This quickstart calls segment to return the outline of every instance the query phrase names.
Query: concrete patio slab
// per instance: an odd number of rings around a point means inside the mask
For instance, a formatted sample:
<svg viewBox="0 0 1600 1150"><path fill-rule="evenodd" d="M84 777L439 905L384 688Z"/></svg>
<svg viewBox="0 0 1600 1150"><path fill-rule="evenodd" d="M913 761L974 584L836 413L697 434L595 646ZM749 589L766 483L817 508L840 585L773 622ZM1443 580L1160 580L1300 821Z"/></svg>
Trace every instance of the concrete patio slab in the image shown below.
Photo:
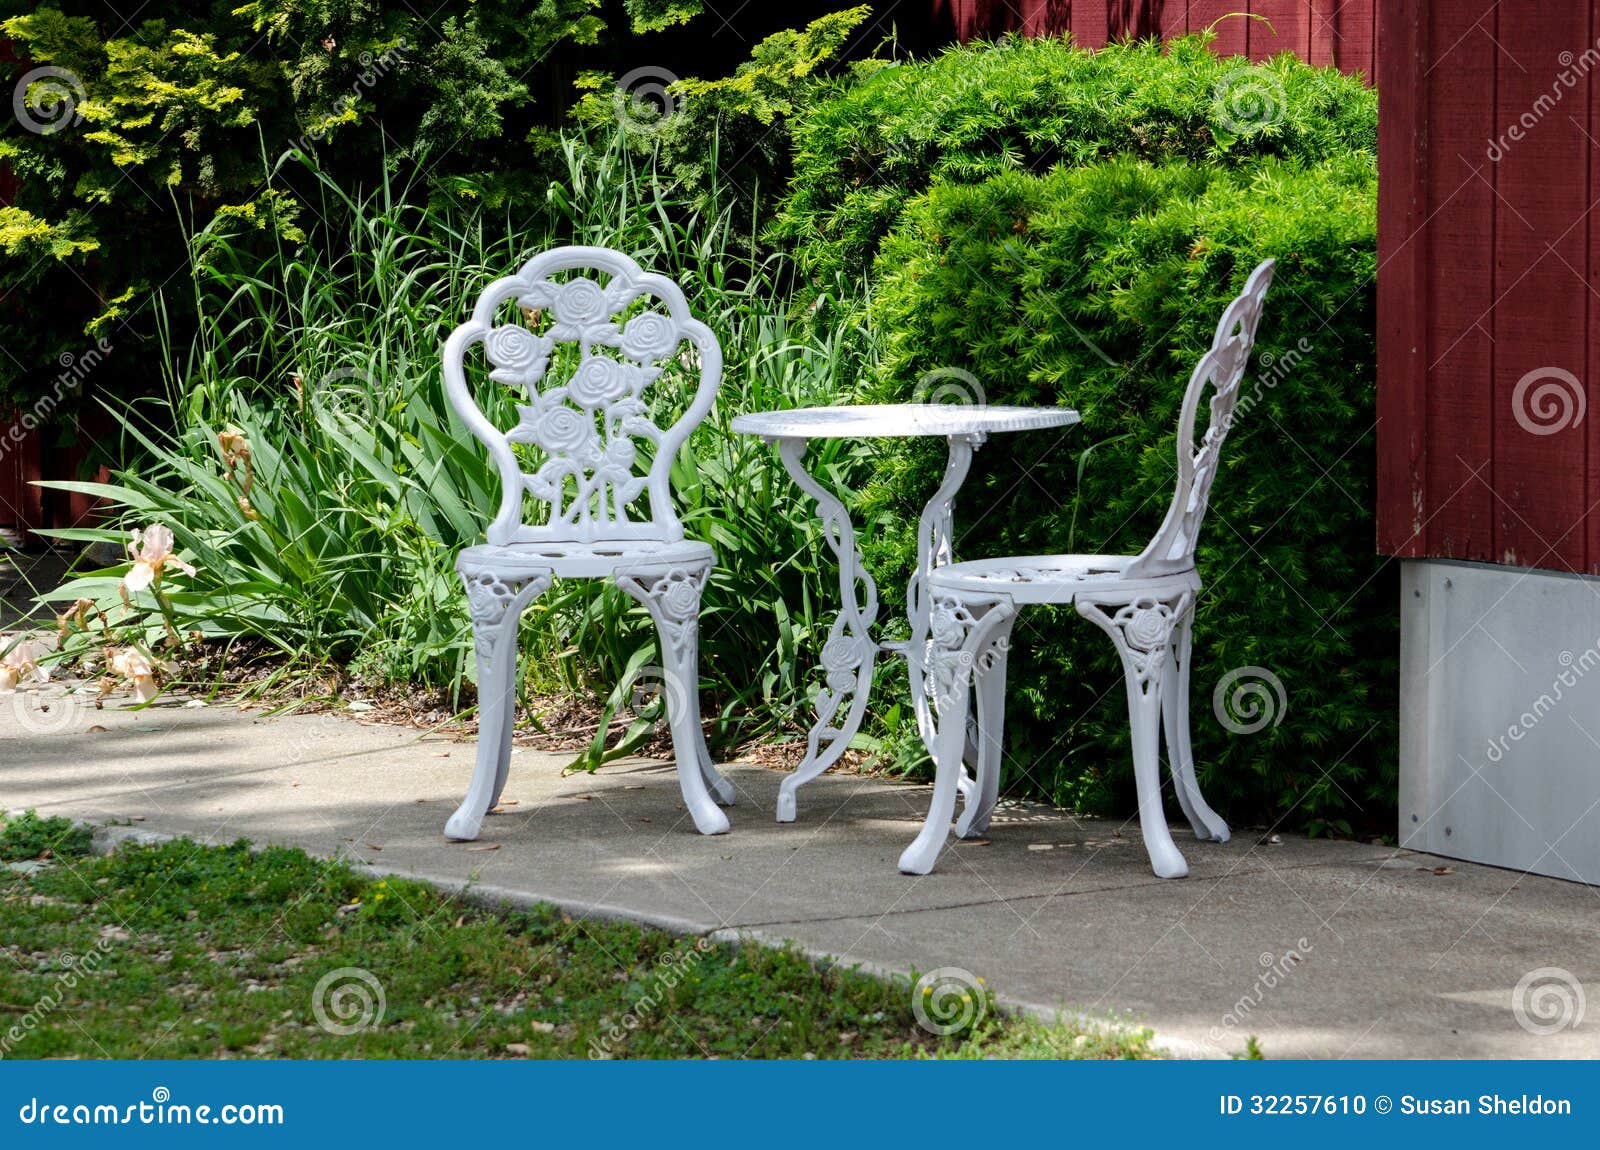
<svg viewBox="0 0 1600 1150"><path fill-rule="evenodd" d="M332 715L271 717L219 707L94 708L54 689L0 699L0 806L107 822L134 820L140 831L292 845L373 868L697 932L738 931L893 970L959 967L977 974L1009 1002L1148 1024L1176 1054L1226 1056L1255 1034L1268 1057L1600 1057L1600 1007L1544 1035L1532 998L1531 1030L1514 1011L1514 990L1532 971L1557 967L1570 981L1569 996L1600 993L1600 890L1377 846L1239 831L1229 844L1204 844L1175 831L1192 868L1189 879L1169 883L1152 877L1134 826L1079 818L1045 807L1009 803L997 815L987 844L954 844L930 877L899 876L894 863L927 807L927 787L864 776L827 775L802 791L799 822L781 827L772 820L780 773L748 765L726 769L740 792L728 836L695 835L668 764L636 758L591 775L561 776L562 758L523 748L515 752L503 813L489 817L478 844L448 844L440 832L471 774L471 745Z"/></svg>

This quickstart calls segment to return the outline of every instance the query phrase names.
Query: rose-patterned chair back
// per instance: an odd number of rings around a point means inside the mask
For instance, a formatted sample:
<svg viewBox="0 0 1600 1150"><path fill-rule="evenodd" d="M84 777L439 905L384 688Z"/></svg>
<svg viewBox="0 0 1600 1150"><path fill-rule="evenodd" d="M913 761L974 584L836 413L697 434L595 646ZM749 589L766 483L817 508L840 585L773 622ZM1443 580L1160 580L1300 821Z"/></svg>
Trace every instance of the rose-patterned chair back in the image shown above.
<svg viewBox="0 0 1600 1150"><path fill-rule="evenodd" d="M654 540L676 542L685 534L673 504L668 475L679 448L712 407L721 378L722 352L710 328L693 318L681 290L669 279L643 270L628 256L605 248L576 246L547 251L529 260L518 272L492 282L479 297L470 319L451 333L444 350L444 378L449 402L488 451L502 478L501 505L487 532L489 544ZM496 426L474 399L467 380L467 355L482 343L490 380L518 391L518 423L505 431ZM675 368L699 374L686 409L665 429L656 424L644 394L666 370ZM630 518L629 505L644 494L649 518ZM515 449L529 447L536 466L526 470ZM530 523L524 516L524 496L531 496L537 512ZM640 440L654 447L643 468Z"/></svg>
<svg viewBox="0 0 1600 1150"><path fill-rule="evenodd" d="M1175 495L1162 527L1126 571L1126 577L1157 576L1193 568L1197 541L1219 463L1222 446L1232 423L1240 389L1275 268L1275 260L1265 260L1253 270L1243 290L1226 308L1216 330L1213 344L1201 357L1190 378L1184 398L1177 439L1178 478ZM1209 416L1204 434L1198 442L1195 438L1200 402L1210 389Z"/></svg>

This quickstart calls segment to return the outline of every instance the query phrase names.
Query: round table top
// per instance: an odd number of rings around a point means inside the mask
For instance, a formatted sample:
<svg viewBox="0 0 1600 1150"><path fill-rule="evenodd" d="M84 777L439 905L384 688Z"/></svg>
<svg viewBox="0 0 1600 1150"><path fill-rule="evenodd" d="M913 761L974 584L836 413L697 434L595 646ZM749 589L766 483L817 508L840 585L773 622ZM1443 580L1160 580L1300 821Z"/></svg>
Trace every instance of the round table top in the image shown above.
<svg viewBox="0 0 1600 1150"><path fill-rule="evenodd" d="M730 424L735 432L775 439L941 436L1030 430L1064 426L1079 423L1079 412L1066 408L1046 407L905 403L825 406L740 414Z"/></svg>

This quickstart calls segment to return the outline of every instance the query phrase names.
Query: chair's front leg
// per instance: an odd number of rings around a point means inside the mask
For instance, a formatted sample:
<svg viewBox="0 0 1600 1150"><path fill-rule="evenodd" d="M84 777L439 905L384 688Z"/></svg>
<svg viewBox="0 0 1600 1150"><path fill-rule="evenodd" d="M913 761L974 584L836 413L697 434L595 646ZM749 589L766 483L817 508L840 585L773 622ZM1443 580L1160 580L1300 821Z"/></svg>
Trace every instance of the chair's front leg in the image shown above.
<svg viewBox="0 0 1600 1150"><path fill-rule="evenodd" d="M807 446L804 439L779 440L779 456L794 482L817 502L826 541L839 562L842 605L821 655L827 684L818 694L815 705L817 718L808 735L806 755L795 771L781 782L777 806L777 822L794 822L797 813L796 794L799 787L823 773L839 759L861 726L870 691L877 646L870 634L877 613L876 587L856 546L853 527L844 504L807 472L802 462ZM844 706L845 719L835 725L835 717Z"/></svg>
<svg viewBox="0 0 1600 1150"><path fill-rule="evenodd" d="M1124 667L1141 832L1154 873L1163 878L1181 878L1188 873L1187 865L1171 836L1162 805L1160 769L1160 736L1162 685L1174 625L1193 598L1187 591L1168 602L1147 596L1130 603L1105 602L1083 595L1074 602L1079 614L1092 621L1113 639Z"/></svg>
<svg viewBox="0 0 1600 1150"><path fill-rule="evenodd" d="M445 837L459 841L476 840L485 814L499 797L508 768L513 727L518 624L522 610L549 587L553 578L549 572L523 572L505 577L489 570L458 568L465 585L473 628L478 677L479 713L475 768L467 796L446 824Z"/></svg>
<svg viewBox="0 0 1600 1150"><path fill-rule="evenodd" d="M934 756L936 768L933 797L922 831L900 856L899 869L906 874L928 874L932 869L948 835L958 791L957 786L967 739L966 719L974 673L997 631L1014 617L1015 608L1008 598L997 598L983 602L966 602L953 598L936 597L931 605L930 628L932 639L929 669L936 685L939 721Z"/></svg>
<svg viewBox="0 0 1600 1150"><path fill-rule="evenodd" d="M956 828L957 837L966 838L987 832L998 797L1003 747L1006 674L1011 632L1015 619L1014 614L999 626L982 652L974 669L977 719L977 772L975 786Z"/></svg>
<svg viewBox="0 0 1600 1150"><path fill-rule="evenodd" d="M707 783L714 778L731 800L732 791L711 766L704 742L699 709L698 626L701 597L710 569L710 563L690 568L659 568L617 572L616 581L619 588L646 607L656 625L662 664L663 691L682 795L698 831L707 835L727 833L730 824L713 797Z"/></svg>

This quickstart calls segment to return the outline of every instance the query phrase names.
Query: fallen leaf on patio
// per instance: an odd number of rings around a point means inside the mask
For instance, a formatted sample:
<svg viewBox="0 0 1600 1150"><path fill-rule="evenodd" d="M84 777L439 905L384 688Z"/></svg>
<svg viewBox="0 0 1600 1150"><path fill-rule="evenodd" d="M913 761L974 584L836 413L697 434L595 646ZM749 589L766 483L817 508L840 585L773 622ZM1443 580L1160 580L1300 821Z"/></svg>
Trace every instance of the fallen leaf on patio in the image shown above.
<svg viewBox="0 0 1600 1150"><path fill-rule="evenodd" d="M519 805L519 800L513 799L502 799L499 805L502 806L514 806Z"/></svg>
<svg viewBox="0 0 1600 1150"><path fill-rule="evenodd" d="M146 816L138 815L133 815L128 817L130 822L141 822L146 820Z"/></svg>
<svg viewBox="0 0 1600 1150"><path fill-rule="evenodd" d="M368 849L376 851L380 851L384 848L380 845L370 843L366 844Z"/></svg>
<svg viewBox="0 0 1600 1150"><path fill-rule="evenodd" d="M107 731L107 727L97 724L88 728L88 733L103 733Z"/></svg>
<svg viewBox="0 0 1600 1150"><path fill-rule="evenodd" d="M640 822L647 823L652 822L652 818L648 817L641 816L636 819Z"/></svg>
<svg viewBox="0 0 1600 1150"><path fill-rule="evenodd" d="M450 757L450 752L435 752L432 757L438 757L443 758Z"/></svg>
<svg viewBox="0 0 1600 1150"><path fill-rule="evenodd" d="M646 788L642 785L634 784L636 785L626 785L621 789L628 790L641 790Z"/></svg>
<svg viewBox="0 0 1600 1150"><path fill-rule="evenodd" d="M1455 873L1453 867L1447 866L1439 866L1432 868L1432 873L1436 876L1443 876Z"/></svg>
<svg viewBox="0 0 1600 1150"><path fill-rule="evenodd" d="M471 846L466 848L469 852L477 852L494 851L500 849L501 844L497 843L487 844Z"/></svg>

